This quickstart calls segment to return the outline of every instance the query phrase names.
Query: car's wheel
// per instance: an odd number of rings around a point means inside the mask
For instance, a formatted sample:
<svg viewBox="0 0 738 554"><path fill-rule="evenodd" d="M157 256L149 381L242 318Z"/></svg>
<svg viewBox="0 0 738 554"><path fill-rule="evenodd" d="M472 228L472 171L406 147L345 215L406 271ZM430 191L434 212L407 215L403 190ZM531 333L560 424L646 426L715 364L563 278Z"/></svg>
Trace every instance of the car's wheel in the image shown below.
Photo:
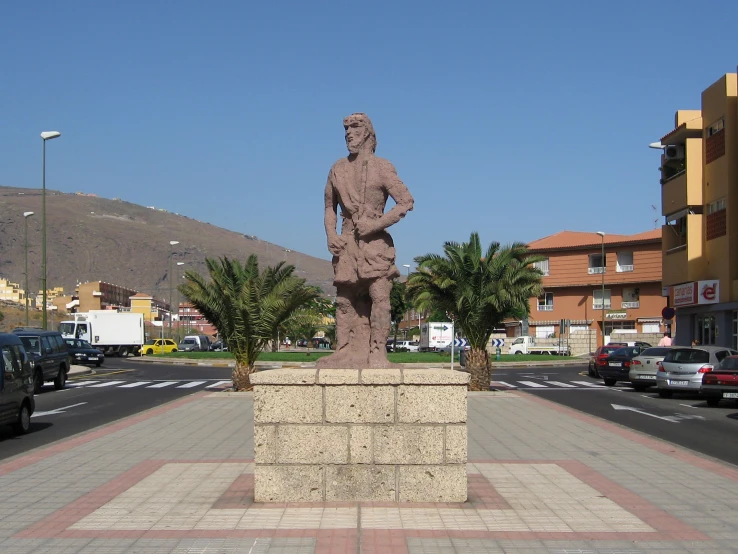
<svg viewBox="0 0 738 554"><path fill-rule="evenodd" d="M591 364L589 364L588 367L587 372L590 377L594 376L594 374L593 369Z"/></svg>
<svg viewBox="0 0 738 554"><path fill-rule="evenodd" d="M518 351L514 354L518 355L522 355L523 353L522 351Z"/></svg>
<svg viewBox="0 0 738 554"><path fill-rule="evenodd" d="M154 354L153 353L153 349L150 348L145 351L145 354L150 355Z"/></svg>
<svg viewBox="0 0 738 554"><path fill-rule="evenodd" d="M31 416L29 407L27 402L23 402L19 411L18 418L13 427L17 434L25 434L29 432L30 428L30 420Z"/></svg>
<svg viewBox="0 0 738 554"><path fill-rule="evenodd" d="M43 374L41 369L37 368L34 374L34 393L39 394L43 388L44 380Z"/></svg>
<svg viewBox="0 0 738 554"><path fill-rule="evenodd" d="M61 390L65 388L66 380L66 371L64 366L61 366L58 373L54 381L54 386L56 390Z"/></svg>
<svg viewBox="0 0 738 554"><path fill-rule="evenodd" d="M668 390L659 390L658 393L660 398L671 398L673 394L673 392Z"/></svg>
<svg viewBox="0 0 738 554"><path fill-rule="evenodd" d="M605 378L604 377L604 382L605 386L611 387L615 385L617 381L615 380L617 379Z"/></svg>
<svg viewBox="0 0 738 554"><path fill-rule="evenodd" d="M175 348L171 350L171 352L175 352L179 351Z"/></svg>
<svg viewBox="0 0 738 554"><path fill-rule="evenodd" d="M720 398L707 398L706 401L707 405L711 407L715 407L719 406Z"/></svg>
<svg viewBox="0 0 738 554"><path fill-rule="evenodd" d="M119 356L124 358L128 356L128 348L124 347L122 348L121 348L119 352Z"/></svg>

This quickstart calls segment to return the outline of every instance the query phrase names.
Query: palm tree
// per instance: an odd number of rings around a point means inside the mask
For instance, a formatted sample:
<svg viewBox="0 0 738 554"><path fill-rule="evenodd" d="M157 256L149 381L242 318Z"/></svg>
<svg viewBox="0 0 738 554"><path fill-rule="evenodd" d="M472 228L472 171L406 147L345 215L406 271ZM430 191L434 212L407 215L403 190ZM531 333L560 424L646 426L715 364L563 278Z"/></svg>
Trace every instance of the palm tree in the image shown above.
<svg viewBox="0 0 738 554"><path fill-rule="evenodd" d="M470 390L489 390L491 365L486 347L494 329L509 317L529 314L529 299L542 293L541 272L531 265L544 258L531 254L524 243L516 243L503 247L497 242L492 242L483 254L478 233L473 232L468 243L445 242L444 247L444 256L429 254L414 258L419 270L410 276L408 283L409 293L417 310L439 310L453 317L458 330L463 333L470 343L470 350L466 358L466 366L471 375Z"/></svg>
<svg viewBox="0 0 738 554"><path fill-rule="evenodd" d="M236 364L233 373L233 382L235 390L249 390L251 386L249 376L254 372L255 362L275 334L277 328L297 310L318 296L318 289L305 285L305 280L293 276L294 266L279 263L260 272L257 255L250 255L244 266L238 261L224 257L217 260L208 258L206 262L210 280L193 271L185 272L186 283L177 288L216 328L235 358Z"/></svg>
<svg viewBox="0 0 738 554"><path fill-rule="evenodd" d="M392 288L390 294L390 313L394 334L393 344L397 344L397 339L400 321L407 311L408 307L407 303L406 284L395 280L392 284Z"/></svg>

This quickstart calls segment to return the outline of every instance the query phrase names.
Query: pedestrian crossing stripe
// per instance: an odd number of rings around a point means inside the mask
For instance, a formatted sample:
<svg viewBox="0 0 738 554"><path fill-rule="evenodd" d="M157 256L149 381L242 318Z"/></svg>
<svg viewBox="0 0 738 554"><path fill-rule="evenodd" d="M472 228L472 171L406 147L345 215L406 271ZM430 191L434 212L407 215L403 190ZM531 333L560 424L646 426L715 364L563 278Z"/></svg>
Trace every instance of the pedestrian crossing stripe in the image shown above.
<svg viewBox="0 0 738 554"><path fill-rule="evenodd" d="M611 388L604 385L593 382L585 381L577 381L565 382L549 380L537 381L515 381L516 385L508 382L500 381L491 381L491 386L496 388L517 389L526 389L524 388L558 390L566 389L606 389Z"/></svg>

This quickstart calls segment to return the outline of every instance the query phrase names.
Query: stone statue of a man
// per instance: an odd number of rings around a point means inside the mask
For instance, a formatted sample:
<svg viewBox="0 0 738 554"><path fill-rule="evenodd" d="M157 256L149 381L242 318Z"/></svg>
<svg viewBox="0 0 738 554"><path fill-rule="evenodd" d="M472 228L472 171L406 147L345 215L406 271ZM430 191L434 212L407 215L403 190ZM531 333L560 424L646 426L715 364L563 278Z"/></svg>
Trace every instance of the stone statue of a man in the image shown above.
<svg viewBox="0 0 738 554"><path fill-rule="evenodd" d="M316 365L321 368L392 368L386 357L386 343L390 328L390 293L393 279L401 275L395 264L395 250L392 238L386 229L397 222L413 209L413 198L390 162L374 155L377 143L372 123L366 114L356 113L344 118L345 138L349 155L336 162L330 170L325 191L325 226L329 251L333 254L334 284L337 290L336 333L337 343L335 353L320 359ZM388 196L394 200L395 205L388 213L384 212ZM337 230L338 210L339 205L342 220L339 234Z"/></svg>

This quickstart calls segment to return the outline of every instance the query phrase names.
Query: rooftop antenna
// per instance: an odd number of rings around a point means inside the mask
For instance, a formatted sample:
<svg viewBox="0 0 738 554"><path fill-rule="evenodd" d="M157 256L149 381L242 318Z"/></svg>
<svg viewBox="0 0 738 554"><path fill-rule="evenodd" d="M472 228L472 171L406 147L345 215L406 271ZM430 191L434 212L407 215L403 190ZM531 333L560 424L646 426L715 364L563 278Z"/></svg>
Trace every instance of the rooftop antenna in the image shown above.
<svg viewBox="0 0 738 554"><path fill-rule="evenodd" d="M657 229L659 219L657 207L655 205L651 205L652 209L653 209L656 216L654 220L654 229Z"/></svg>

